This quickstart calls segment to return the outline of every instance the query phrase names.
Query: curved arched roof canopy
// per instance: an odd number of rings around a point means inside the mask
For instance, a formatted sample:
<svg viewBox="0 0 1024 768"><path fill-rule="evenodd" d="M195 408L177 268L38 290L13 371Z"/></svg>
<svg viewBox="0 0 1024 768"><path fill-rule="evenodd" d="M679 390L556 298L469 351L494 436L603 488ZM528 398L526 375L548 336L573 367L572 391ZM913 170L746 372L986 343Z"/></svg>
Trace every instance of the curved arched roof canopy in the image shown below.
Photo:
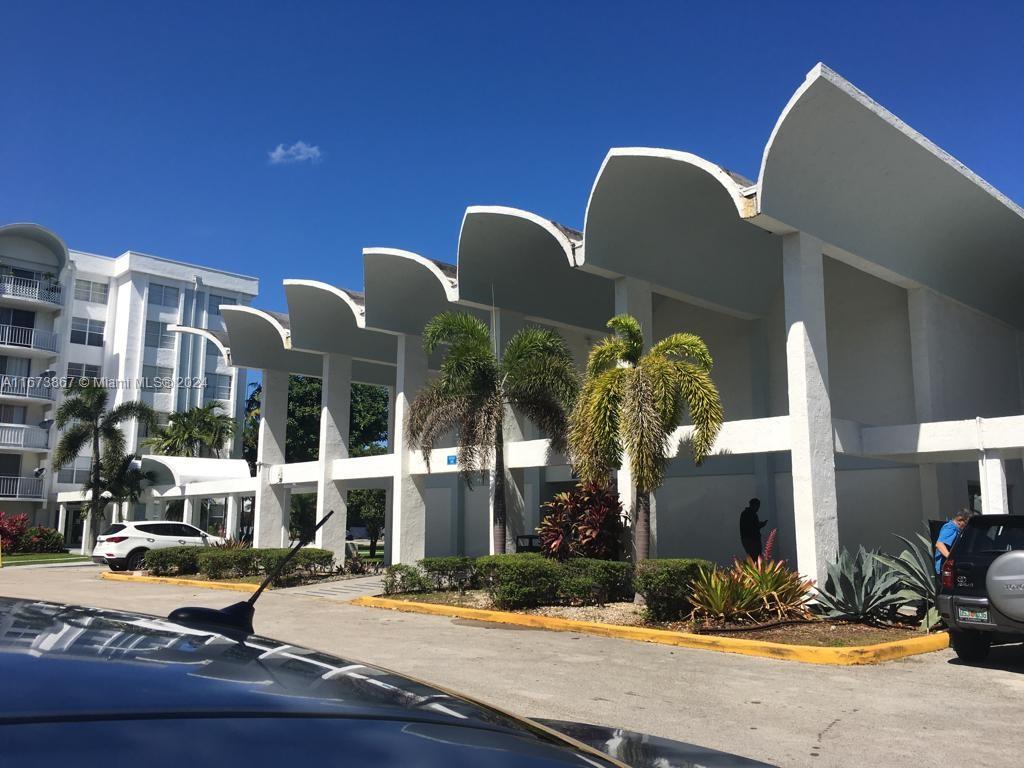
<svg viewBox="0 0 1024 768"><path fill-rule="evenodd" d="M1024 261L1021 249L1024 242L1024 210L953 158L821 63L812 70L780 116L763 155L757 197L759 212L785 229L805 231L846 252L1024 328Z"/></svg>
<svg viewBox="0 0 1024 768"><path fill-rule="evenodd" d="M394 333L421 335L426 322L443 311L468 312L487 322L487 313L478 309L458 304L459 295L456 266L428 259L409 251L387 248L367 248L363 250L364 262L364 279L366 296L365 319L368 327Z"/></svg>
<svg viewBox="0 0 1024 768"><path fill-rule="evenodd" d="M526 211L503 207L475 206L467 209L463 220L458 247L458 287L460 300L485 308L493 306L518 312L527 316L582 328L604 330L605 324L614 311L614 286L607 279L575 269L582 245L582 234Z"/></svg>
<svg viewBox="0 0 1024 768"><path fill-rule="evenodd" d="M232 459L182 457L144 455L141 459L141 471L150 472L154 475L153 485L162 486L180 486L189 483L213 480L223 480L250 477L249 465L245 460Z"/></svg>
<svg viewBox="0 0 1024 768"><path fill-rule="evenodd" d="M24 239L41 246L52 255L57 272L63 269L69 262L68 250L62 239L51 231L37 224L31 223L14 223L0 226L0 238L8 237Z"/></svg>
<svg viewBox="0 0 1024 768"><path fill-rule="evenodd" d="M258 369L265 369L318 377L322 376L322 356L315 354L285 348L289 332L287 315L240 306L222 306L221 311L227 331L233 365Z"/></svg>
<svg viewBox="0 0 1024 768"><path fill-rule="evenodd" d="M692 154L665 149L615 148L608 153L593 185L586 212L584 268L611 277L632 276L681 295L749 316L765 315L774 295L781 286L781 244L778 238L740 218L753 210L750 201L741 194L748 181Z"/></svg>
<svg viewBox="0 0 1024 768"><path fill-rule="evenodd" d="M321 282L309 280L284 280L284 286L289 308L290 334L289 346L294 349L348 355L358 360L395 365L397 342L392 335L366 329L364 296L357 292L344 290Z"/></svg>

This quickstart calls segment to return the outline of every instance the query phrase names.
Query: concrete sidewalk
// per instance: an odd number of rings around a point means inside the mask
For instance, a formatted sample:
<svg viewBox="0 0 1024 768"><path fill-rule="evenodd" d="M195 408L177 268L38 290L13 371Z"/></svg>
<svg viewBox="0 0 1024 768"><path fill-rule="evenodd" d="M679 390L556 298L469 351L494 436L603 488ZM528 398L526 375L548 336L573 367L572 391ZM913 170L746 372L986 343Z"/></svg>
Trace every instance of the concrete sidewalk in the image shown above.
<svg viewBox="0 0 1024 768"><path fill-rule="evenodd" d="M331 599L286 591L265 593L257 607L255 625L260 634L382 666L460 691L524 715L616 725L748 756L783 766L877 766L916 765L948 759L977 766L1008 766L1022 762L1017 730L1024 715L1024 653L1019 646L997 650L990 665L975 668L954 663L952 651L945 651L873 667L822 667L574 634L550 632L357 607ZM28 570L21 568L0 571L0 594L164 614L183 604L223 607L237 598L229 593L173 586L101 581L92 567Z"/></svg>

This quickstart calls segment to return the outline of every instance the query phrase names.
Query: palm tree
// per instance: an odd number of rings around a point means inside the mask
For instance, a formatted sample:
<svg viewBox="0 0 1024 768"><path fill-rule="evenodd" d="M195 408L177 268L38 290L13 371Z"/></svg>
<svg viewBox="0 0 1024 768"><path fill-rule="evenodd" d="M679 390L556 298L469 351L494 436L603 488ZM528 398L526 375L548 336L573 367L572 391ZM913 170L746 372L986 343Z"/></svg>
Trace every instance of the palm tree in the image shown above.
<svg viewBox="0 0 1024 768"><path fill-rule="evenodd" d="M617 315L606 324L614 333L598 342L592 348L581 393L570 416L569 437L570 455L575 471L584 482L607 483L612 472L620 467L625 450L636 493L634 513L634 557L637 562L648 558L650 538L649 522L650 494L663 483L671 435L680 422L685 408L694 427L691 443L692 456L698 466L709 453L724 419L719 394L711 377L712 359L704 342L697 334L675 333L658 342L644 355L642 328L636 319L628 315Z"/></svg>
<svg viewBox="0 0 1024 768"><path fill-rule="evenodd" d="M116 504L138 501L143 491L142 482L155 482L155 473L145 472L137 465L140 457L132 454L117 455L108 453L104 455L101 467L99 491L101 496ZM93 491L93 478L85 484L85 490L89 492Z"/></svg>
<svg viewBox="0 0 1024 768"><path fill-rule="evenodd" d="M505 553L506 521L505 475L503 427L508 407L519 411L549 436L553 450L565 452L568 409L580 385L570 352L561 336L552 330L530 327L520 330L508 342L500 360L488 326L470 314L444 312L429 321L424 330L424 348L428 355L442 344L448 345L439 378L424 387L411 403L407 433L410 444L420 448L426 461L439 438L453 431L457 433L460 473L472 489L473 474L488 472L493 452L494 490L493 548L496 553Z"/></svg>
<svg viewBox="0 0 1024 768"><path fill-rule="evenodd" d="M235 434L235 420L228 413L217 413L223 407L215 401L186 410L170 414L167 425L159 428L154 436L145 440L144 445L151 448L159 455L197 457L206 449L218 458L226 442Z"/></svg>
<svg viewBox="0 0 1024 768"><path fill-rule="evenodd" d="M94 546L105 503L101 501L102 477L101 467L104 455L112 463L124 454L125 438L121 428L123 422L134 419L150 427L155 424L155 413L149 405L140 401L124 402L108 410L109 391L93 380L79 379L72 382L63 401L56 412L55 426L63 432L51 462L55 472L74 461L86 445L91 444L92 450L89 488L91 495L88 511L92 524L91 531Z"/></svg>

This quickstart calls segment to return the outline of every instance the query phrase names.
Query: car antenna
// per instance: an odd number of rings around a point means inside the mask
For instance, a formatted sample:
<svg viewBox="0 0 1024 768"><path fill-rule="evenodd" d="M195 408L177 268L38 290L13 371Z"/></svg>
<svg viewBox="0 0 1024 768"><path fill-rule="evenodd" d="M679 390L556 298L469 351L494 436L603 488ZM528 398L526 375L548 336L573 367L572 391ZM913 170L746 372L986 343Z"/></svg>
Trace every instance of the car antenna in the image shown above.
<svg viewBox="0 0 1024 768"><path fill-rule="evenodd" d="M244 632L247 636L254 633L252 621L255 612L254 605L267 586L274 581L300 549L314 540L315 534L330 518L335 512L331 509L306 536L301 536L288 553L266 577L248 600L230 605L222 609L199 607L183 607L173 610L168 616L168 620L191 627L221 631Z"/></svg>

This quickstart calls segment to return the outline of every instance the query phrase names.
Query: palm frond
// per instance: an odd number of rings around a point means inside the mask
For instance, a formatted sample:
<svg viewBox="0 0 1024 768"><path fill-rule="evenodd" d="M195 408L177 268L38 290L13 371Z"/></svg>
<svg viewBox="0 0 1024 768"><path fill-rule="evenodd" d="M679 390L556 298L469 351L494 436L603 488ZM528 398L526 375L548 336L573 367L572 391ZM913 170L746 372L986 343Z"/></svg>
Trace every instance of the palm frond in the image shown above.
<svg viewBox="0 0 1024 768"><path fill-rule="evenodd" d="M610 319L606 326L625 342L626 348L623 360L631 365L635 365L643 354L644 344L642 327L637 319L627 314L620 314Z"/></svg>
<svg viewBox="0 0 1024 768"><path fill-rule="evenodd" d="M92 425L83 421L79 421L66 428L61 435L59 442L51 457L51 468L55 472L74 462L81 452L90 442L92 438Z"/></svg>
<svg viewBox="0 0 1024 768"><path fill-rule="evenodd" d="M641 493L648 493L657 488L663 480L667 461L666 454L666 431L654 384L648 368L641 366L630 371L624 383L619 422L620 440L628 457L634 484Z"/></svg>
<svg viewBox="0 0 1024 768"><path fill-rule="evenodd" d="M502 359L504 395L510 405L535 423L552 441L552 446L561 453L565 450L568 413L579 391L579 378L570 352L561 336L552 330L528 328L519 332L509 341Z"/></svg>
<svg viewBox="0 0 1024 768"><path fill-rule="evenodd" d="M608 370L618 366L625 361L628 354L628 348L626 342L617 336L602 338L593 345L588 356L586 375L590 377L595 377Z"/></svg>
<svg viewBox="0 0 1024 768"><path fill-rule="evenodd" d="M430 355L440 344L459 345L480 349L487 352L493 352L490 329L484 323L469 313L461 312L442 312L431 319L423 329L424 350Z"/></svg>
<svg viewBox="0 0 1024 768"><path fill-rule="evenodd" d="M680 362L676 364L680 372L679 378L682 398L689 413L691 422L694 427L691 449L695 463L699 465L710 453L723 423L724 415L718 390L707 371L691 363Z"/></svg>
<svg viewBox="0 0 1024 768"><path fill-rule="evenodd" d="M474 488L473 481L474 475L486 475L491 465L491 457L497 440L504 438L501 433L505 412L505 403L498 393L494 393L470 403L458 425L459 443L458 459L460 467L460 473L470 489Z"/></svg>
<svg viewBox="0 0 1024 768"><path fill-rule="evenodd" d="M106 413L102 420L103 428L118 426L124 422L134 418L140 423L152 428L156 426L156 414L151 406L141 401L126 401L116 406Z"/></svg>
<svg viewBox="0 0 1024 768"><path fill-rule="evenodd" d="M420 450L429 470L431 452L440 438L456 430L469 407L469 399L463 396L454 396L444 392L435 381L422 389L410 404L406 431L406 435L410 445Z"/></svg>
<svg viewBox="0 0 1024 768"><path fill-rule="evenodd" d="M76 421L95 423L101 418L106 408L109 396L106 389L90 381L84 380L74 380L66 391L64 400L58 408L55 415L55 424L58 429L64 429L67 425Z"/></svg>
<svg viewBox="0 0 1024 768"><path fill-rule="evenodd" d="M692 333L673 333L653 345L647 356L654 357L672 358L691 361L706 371L710 371L713 365L713 361L706 344L702 338Z"/></svg>
<svg viewBox="0 0 1024 768"><path fill-rule="evenodd" d="M571 462L578 476L585 482L606 483L611 472L620 466L622 458L619 424L619 413L626 379L630 369L624 368L611 368L596 376L587 378L569 418L568 442Z"/></svg>

